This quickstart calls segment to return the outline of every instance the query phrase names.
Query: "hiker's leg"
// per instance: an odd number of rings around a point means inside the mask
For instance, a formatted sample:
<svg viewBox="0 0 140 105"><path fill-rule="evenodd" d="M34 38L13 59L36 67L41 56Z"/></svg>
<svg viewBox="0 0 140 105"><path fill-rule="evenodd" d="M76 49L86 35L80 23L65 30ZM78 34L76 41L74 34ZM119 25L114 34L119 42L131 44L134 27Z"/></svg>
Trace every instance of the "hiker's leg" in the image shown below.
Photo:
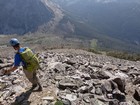
<svg viewBox="0 0 140 105"><path fill-rule="evenodd" d="M37 71L36 69L34 73L33 72L33 77L34 79L37 83L39 87L38 90L41 91L42 91L42 87L38 78L36 74L36 70Z"/></svg>
<svg viewBox="0 0 140 105"><path fill-rule="evenodd" d="M36 77L36 72L35 71L31 72L28 71L24 69L25 70L23 70L28 80L34 85L34 84L38 84L39 81L37 75Z"/></svg>
<svg viewBox="0 0 140 105"><path fill-rule="evenodd" d="M36 70L32 72L28 72L28 71L24 69L25 70L23 70L25 74L28 79L32 84L32 88L30 89L33 89L37 87L38 86L39 86L37 90L40 91L42 91L42 86L41 86L38 78L36 74Z"/></svg>

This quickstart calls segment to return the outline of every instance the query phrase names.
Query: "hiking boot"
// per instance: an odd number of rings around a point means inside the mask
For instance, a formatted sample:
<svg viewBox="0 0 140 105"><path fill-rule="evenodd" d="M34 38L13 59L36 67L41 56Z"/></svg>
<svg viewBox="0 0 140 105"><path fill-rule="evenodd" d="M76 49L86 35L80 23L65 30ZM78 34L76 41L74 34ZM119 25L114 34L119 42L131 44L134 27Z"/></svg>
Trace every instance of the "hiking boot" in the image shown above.
<svg viewBox="0 0 140 105"><path fill-rule="evenodd" d="M35 89L38 85L37 84L33 84L31 90Z"/></svg>
<svg viewBox="0 0 140 105"><path fill-rule="evenodd" d="M42 91L43 90L41 85L40 84L39 82L38 86L39 86L37 90L38 91Z"/></svg>

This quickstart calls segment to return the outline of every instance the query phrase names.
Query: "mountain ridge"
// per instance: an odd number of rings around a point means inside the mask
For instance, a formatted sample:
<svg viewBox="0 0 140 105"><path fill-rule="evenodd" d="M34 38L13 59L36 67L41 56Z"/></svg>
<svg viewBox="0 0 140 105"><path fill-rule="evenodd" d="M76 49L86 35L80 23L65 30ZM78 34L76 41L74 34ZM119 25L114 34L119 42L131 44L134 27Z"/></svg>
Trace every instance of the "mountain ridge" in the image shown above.
<svg viewBox="0 0 140 105"><path fill-rule="evenodd" d="M108 0L93 0L95 1L90 0L84 1L76 0L72 1L68 0L64 0L60 1L56 0L37 0L35 1L31 0L23 2L19 0L10 1L10 2L2 0L0 3L2 11L0 13L3 13L0 17L0 23L1 21L0 30L0 34L18 34L22 35L29 34L33 34L36 32L39 34L53 34L60 35L64 37L75 37L84 40L89 40L89 42L94 39L98 41L96 41L97 48L102 49L109 50L109 49L126 51L131 52L140 52L139 44L140 46L139 25L139 21L136 19L139 15L139 8L138 9L139 4L137 0L133 1L128 1L112 0L114 1ZM125 7L120 3L126 3ZM128 7L127 14L125 12ZM137 13L138 16L136 17ZM31 6L31 8L28 7ZM6 10L6 12L3 11ZM117 2L117 7L116 5Z"/></svg>
<svg viewBox="0 0 140 105"><path fill-rule="evenodd" d="M1 6L1 10L0 15L1 13L0 20L1 24L0 25L0 34L25 34L29 32L34 32L39 28L37 27L43 24L47 23L54 17L52 12L51 12L49 8L46 8L44 4L39 0L25 0L24 2L21 0L15 0L11 1L1 0L0 2Z"/></svg>
<svg viewBox="0 0 140 105"><path fill-rule="evenodd" d="M77 27L80 28L78 29L80 33L77 34L80 36L84 34L86 35L84 36L90 38L91 36L95 39L97 35L102 36L101 40L105 39L102 37L110 37L110 39L114 39L118 40L123 43L121 47L124 49L123 45L127 47L125 51L130 51L130 50L135 52L136 48L138 51L136 52L139 52L139 46L140 40L139 42L140 37L139 33L139 26L140 28L139 20L138 18L140 14L139 4L137 0L132 1L128 0L124 1L116 0L114 2L104 3L101 2L105 0L98 0L98 2L96 2L96 0L91 1L89 0L85 1L73 0L75 1L65 0L59 2L58 0L52 0L59 4L67 15L68 16L70 16L70 20L73 19L78 22L76 24L83 23ZM81 25L86 26L85 29L87 31L84 31L84 28L81 28L80 30ZM116 47L117 45L118 44L114 44ZM118 45L120 44L119 42ZM90 28L90 32L89 30ZM112 46L113 49L113 45Z"/></svg>

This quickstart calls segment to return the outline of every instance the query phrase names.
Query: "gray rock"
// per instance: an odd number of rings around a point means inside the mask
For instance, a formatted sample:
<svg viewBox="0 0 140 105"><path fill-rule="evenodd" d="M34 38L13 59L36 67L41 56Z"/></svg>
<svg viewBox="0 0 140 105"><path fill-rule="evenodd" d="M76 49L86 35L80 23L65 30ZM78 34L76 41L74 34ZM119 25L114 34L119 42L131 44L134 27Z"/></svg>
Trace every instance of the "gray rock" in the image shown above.
<svg viewBox="0 0 140 105"><path fill-rule="evenodd" d="M78 69L81 71L85 71L86 69L85 65L80 65L80 67Z"/></svg>
<svg viewBox="0 0 140 105"><path fill-rule="evenodd" d="M127 78L130 77L126 74L122 72L119 72L115 73L115 76L123 78Z"/></svg>
<svg viewBox="0 0 140 105"><path fill-rule="evenodd" d="M111 78L115 77L114 76L114 75L111 71L107 71L105 70L104 72L106 76L110 77Z"/></svg>
<svg viewBox="0 0 140 105"><path fill-rule="evenodd" d="M101 85L102 84L100 80L98 79L93 79L92 82L94 86L99 85Z"/></svg>
<svg viewBox="0 0 140 105"><path fill-rule="evenodd" d="M102 70L101 70L97 72L97 77L100 79L109 79L111 77L109 76Z"/></svg>
<svg viewBox="0 0 140 105"><path fill-rule="evenodd" d="M117 84L119 90L123 93L125 93L125 88L126 84L124 79L120 78L113 78L115 79L111 80Z"/></svg>
<svg viewBox="0 0 140 105"><path fill-rule="evenodd" d="M23 81L19 79L17 79L15 80L11 83L16 84L17 84Z"/></svg>
<svg viewBox="0 0 140 105"><path fill-rule="evenodd" d="M138 78L136 78L133 83L135 85L140 84L140 77Z"/></svg>
<svg viewBox="0 0 140 105"><path fill-rule="evenodd" d="M11 67L13 63L3 63L1 64L0 62L0 69L8 67Z"/></svg>
<svg viewBox="0 0 140 105"><path fill-rule="evenodd" d="M12 90L11 89L7 91L4 91L3 96L2 94L3 99L5 99L9 97L12 93Z"/></svg>
<svg viewBox="0 0 140 105"><path fill-rule="evenodd" d="M90 103L90 97L89 96L85 96L83 99L86 103Z"/></svg>
<svg viewBox="0 0 140 105"><path fill-rule="evenodd" d="M25 88L19 85L17 86L13 86L12 90L13 88L13 93L14 91L17 95L18 94L22 93L26 91Z"/></svg>
<svg viewBox="0 0 140 105"><path fill-rule="evenodd" d="M103 94L101 89L102 88L99 87L95 88L95 94L100 95L102 95Z"/></svg>
<svg viewBox="0 0 140 105"><path fill-rule="evenodd" d="M113 98L118 100L121 101L125 101L126 97L125 99L125 94L120 92L119 90L113 90Z"/></svg>
<svg viewBox="0 0 140 105"><path fill-rule="evenodd" d="M56 73L57 72L65 71L66 65L65 65L60 62L56 62L52 63L49 65L48 66L49 69L53 69Z"/></svg>
<svg viewBox="0 0 140 105"><path fill-rule="evenodd" d="M73 94L65 94L67 95L63 98L66 99L67 99L72 102L76 100L77 98L77 96Z"/></svg>
<svg viewBox="0 0 140 105"><path fill-rule="evenodd" d="M81 76L81 78L84 78L86 80L90 80L91 78L89 74L83 73Z"/></svg>
<svg viewBox="0 0 140 105"><path fill-rule="evenodd" d="M91 73L90 76L92 79L98 79L98 75L95 73Z"/></svg>
<svg viewBox="0 0 140 105"><path fill-rule="evenodd" d="M128 73L126 72L129 72L129 68L127 66L124 66L119 68L121 71Z"/></svg>
<svg viewBox="0 0 140 105"><path fill-rule="evenodd" d="M95 98L94 99L92 98L90 103L92 104L90 105L108 105L108 103L103 102Z"/></svg>
<svg viewBox="0 0 140 105"><path fill-rule="evenodd" d="M80 75L76 74L72 76L71 77L71 78L76 79L81 79Z"/></svg>
<svg viewBox="0 0 140 105"><path fill-rule="evenodd" d="M131 71L127 74L133 76L139 76L140 74L140 72L138 71Z"/></svg>
<svg viewBox="0 0 140 105"><path fill-rule="evenodd" d="M108 99L113 99L113 94L108 94L106 95Z"/></svg>
<svg viewBox="0 0 140 105"><path fill-rule="evenodd" d="M90 90L88 86L83 86L81 87L77 90L77 91L81 93L88 93Z"/></svg>
<svg viewBox="0 0 140 105"><path fill-rule="evenodd" d="M61 80L59 83L59 88L62 89L70 88L73 89L78 88L78 85L75 80L71 79L64 79L66 80Z"/></svg>
<svg viewBox="0 0 140 105"><path fill-rule="evenodd" d="M115 99L111 101L110 100L109 105L119 105L119 101Z"/></svg>
<svg viewBox="0 0 140 105"><path fill-rule="evenodd" d="M140 87L137 87L133 96L137 101L140 101Z"/></svg>
<svg viewBox="0 0 140 105"><path fill-rule="evenodd" d="M4 74L4 70L2 69L0 69L0 76L3 76Z"/></svg>
<svg viewBox="0 0 140 105"><path fill-rule="evenodd" d="M95 94L95 88L94 86L90 92L91 94Z"/></svg>
<svg viewBox="0 0 140 105"><path fill-rule="evenodd" d="M109 71L114 70L112 71L117 70L118 70L118 67L115 65L109 64L107 63L102 67L106 70L111 70Z"/></svg>
<svg viewBox="0 0 140 105"><path fill-rule="evenodd" d="M101 90L102 88L103 93L111 93L113 89L112 90L112 85L110 81L106 81L102 83L104 84L101 85Z"/></svg>
<svg viewBox="0 0 140 105"><path fill-rule="evenodd" d="M64 105L72 105L71 101L67 99L61 99L61 101L62 101Z"/></svg>
<svg viewBox="0 0 140 105"><path fill-rule="evenodd" d="M120 105L132 105L126 102L120 102Z"/></svg>
<svg viewBox="0 0 140 105"><path fill-rule="evenodd" d="M4 100L3 97L0 97L0 103L1 105Z"/></svg>
<svg viewBox="0 0 140 105"><path fill-rule="evenodd" d="M90 56L82 54L81 55L70 53L71 54L63 53L51 52L47 52L41 55L41 64L42 68L38 70L38 77L40 78L41 84L43 87L43 92L37 93L34 94L40 95L45 93L47 89L52 90L51 86L56 88L57 87L58 88L56 93L55 94L56 97L61 100L62 97L68 100L65 105L121 105L119 104L126 105L138 105L139 99L139 79L140 75L139 71L140 69L139 62L133 62L122 60L100 56L98 55ZM28 104L32 104L33 99L33 97L31 94L31 99L32 101L25 101L26 97L26 95L20 95L17 101L16 98L21 92L26 91L25 88L29 87L30 84L27 81L23 72L22 71L21 73L22 69L19 69L9 75L10 76L4 75L0 76L0 97L1 95L0 101L4 101L2 103L3 105L7 105L12 102L16 100L18 103L18 101L23 103ZM53 105L55 103L49 100L41 100L43 101L36 104ZM6 93L6 91L12 91L12 93ZM6 61L5 65L7 63L7 59ZM126 70L128 67L128 71Z"/></svg>
<svg viewBox="0 0 140 105"><path fill-rule="evenodd" d="M51 101L55 101L55 98L52 96L45 96L47 97L43 97L42 100L45 101L43 100Z"/></svg>
<svg viewBox="0 0 140 105"><path fill-rule="evenodd" d="M90 65L93 67L102 68L103 66L103 65L97 62L90 62Z"/></svg>
<svg viewBox="0 0 140 105"><path fill-rule="evenodd" d="M1 60L3 59L0 59L0 63L5 63Z"/></svg>
<svg viewBox="0 0 140 105"><path fill-rule="evenodd" d="M76 60L66 59L68 60L66 60L62 63L65 63L69 65L70 65L74 66L72 65L76 64Z"/></svg>
<svg viewBox="0 0 140 105"><path fill-rule="evenodd" d="M65 78L63 77L65 76L55 76L55 80L58 81L59 81Z"/></svg>

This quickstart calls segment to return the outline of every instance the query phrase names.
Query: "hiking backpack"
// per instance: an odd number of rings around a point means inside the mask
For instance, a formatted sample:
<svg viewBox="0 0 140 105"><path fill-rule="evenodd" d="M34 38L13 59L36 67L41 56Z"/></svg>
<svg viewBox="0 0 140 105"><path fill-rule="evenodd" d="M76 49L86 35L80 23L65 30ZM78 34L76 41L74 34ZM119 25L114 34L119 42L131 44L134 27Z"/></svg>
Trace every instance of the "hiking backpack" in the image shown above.
<svg viewBox="0 0 140 105"><path fill-rule="evenodd" d="M30 48L25 48L25 51L24 51L20 53L19 53L21 57L21 58L26 64L24 68L28 71L32 72L33 71L39 68L39 61L36 55L36 54L33 53Z"/></svg>

